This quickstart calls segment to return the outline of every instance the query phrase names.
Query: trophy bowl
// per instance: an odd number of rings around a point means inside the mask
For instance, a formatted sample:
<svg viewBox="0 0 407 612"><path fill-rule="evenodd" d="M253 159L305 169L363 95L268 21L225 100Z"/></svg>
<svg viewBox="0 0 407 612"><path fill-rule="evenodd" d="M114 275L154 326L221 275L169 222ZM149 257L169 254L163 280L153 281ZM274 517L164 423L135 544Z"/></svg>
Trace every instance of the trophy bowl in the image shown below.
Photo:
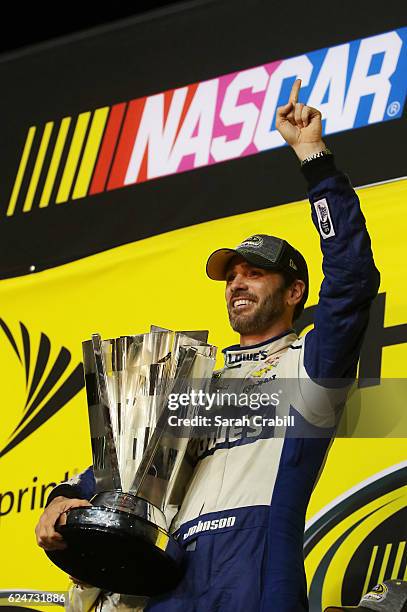
<svg viewBox="0 0 407 612"><path fill-rule="evenodd" d="M165 518L160 510L148 501L130 494L117 491L108 491L96 495L92 500L92 507L71 509L67 514L67 524L57 527L57 531L62 535L67 544L67 549L60 551L47 551L48 557L63 570L74 577L80 576L81 581L105 590L131 595L148 596L157 596L174 588L182 577L183 571L183 550L176 540L166 532Z"/></svg>

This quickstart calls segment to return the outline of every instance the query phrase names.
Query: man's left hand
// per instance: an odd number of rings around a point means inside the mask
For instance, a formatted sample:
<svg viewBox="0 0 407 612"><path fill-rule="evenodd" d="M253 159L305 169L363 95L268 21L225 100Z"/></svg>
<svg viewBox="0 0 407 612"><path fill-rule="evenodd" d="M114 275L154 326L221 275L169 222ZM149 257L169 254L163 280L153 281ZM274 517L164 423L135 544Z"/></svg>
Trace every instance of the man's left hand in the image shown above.
<svg viewBox="0 0 407 612"><path fill-rule="evenodd" d="M276 115L276 127L285 140L294 150L301 161L307 157L322 150L327 149L322 139L322 127L321 112L313 107L298 102L298 97L301 86L301 80L296 78L291 91L289 101L286 105L278 107Z"/></svg>

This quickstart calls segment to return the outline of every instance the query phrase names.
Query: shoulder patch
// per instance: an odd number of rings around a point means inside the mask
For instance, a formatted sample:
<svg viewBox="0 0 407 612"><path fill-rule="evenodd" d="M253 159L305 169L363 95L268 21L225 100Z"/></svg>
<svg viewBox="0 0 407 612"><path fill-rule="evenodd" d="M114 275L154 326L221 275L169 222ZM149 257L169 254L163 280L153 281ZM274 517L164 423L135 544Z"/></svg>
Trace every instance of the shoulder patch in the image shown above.
<svg viewBox="0 0 407 612"><path fill-rule="evenodd" d="M382 601L386 598L388 589L385 583L381 583L377 585L370 591L361 598L360 603L361 604L364 602L378 601Z"/></svg>
<svg viewBox="0 0 407 612"><path fill-rule="evenodd" d="M324 239L335 236L335 232L332 221L329 206L326 197L313 203L316 213L318 221L320 235Z"/></svg>

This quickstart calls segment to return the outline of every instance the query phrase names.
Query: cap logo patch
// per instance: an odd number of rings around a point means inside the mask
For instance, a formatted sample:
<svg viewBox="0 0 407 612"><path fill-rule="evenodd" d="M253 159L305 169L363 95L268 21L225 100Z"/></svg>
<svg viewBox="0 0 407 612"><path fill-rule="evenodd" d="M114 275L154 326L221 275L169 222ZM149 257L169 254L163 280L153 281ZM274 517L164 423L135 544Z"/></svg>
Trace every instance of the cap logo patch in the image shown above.
<svg viewBox="0 0 407 612"><path fill-rule="evenodd" d="M263 238L258 235L254 235L244 240L241 244L236 247L236 249L246 247L261 247L263 243Z"/></svg>
<svg viewBox="0 0 407 612"><path fill-rule="evenodd" d="M360 603L368 601L381 601L385 599L388 591L387 585L380 583L374 587L367 593L362 597Z"/></svg>
<svg viewBox="0 0 407 612"><path fill-rule="evenodd" d="M324 198L315 202L314 201L314 206L318 220L319 230L322 237L324 239L335 236L335 232L333 226L329 206L326 198Z"/></svg>
<svg viewBox="0 0 407 612"><path fill-rule="evenodd" d="M291 266L294 270L298 270L298 269L296 265L292 259L290 258L289 262L290 268Z"/></svg>

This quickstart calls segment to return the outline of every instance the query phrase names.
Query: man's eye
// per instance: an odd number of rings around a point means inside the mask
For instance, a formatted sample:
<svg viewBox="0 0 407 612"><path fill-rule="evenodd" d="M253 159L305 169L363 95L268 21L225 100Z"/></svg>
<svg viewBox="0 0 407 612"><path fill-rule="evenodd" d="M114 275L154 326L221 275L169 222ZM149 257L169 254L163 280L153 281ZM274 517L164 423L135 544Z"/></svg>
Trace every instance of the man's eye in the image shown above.
<svg viewBox="0 0 407 612"><path fill-rule="evenodd" d="M261 271L256 269L252 270L250 270L249 273L250 276L259 276L261 275Z"/></svg>

